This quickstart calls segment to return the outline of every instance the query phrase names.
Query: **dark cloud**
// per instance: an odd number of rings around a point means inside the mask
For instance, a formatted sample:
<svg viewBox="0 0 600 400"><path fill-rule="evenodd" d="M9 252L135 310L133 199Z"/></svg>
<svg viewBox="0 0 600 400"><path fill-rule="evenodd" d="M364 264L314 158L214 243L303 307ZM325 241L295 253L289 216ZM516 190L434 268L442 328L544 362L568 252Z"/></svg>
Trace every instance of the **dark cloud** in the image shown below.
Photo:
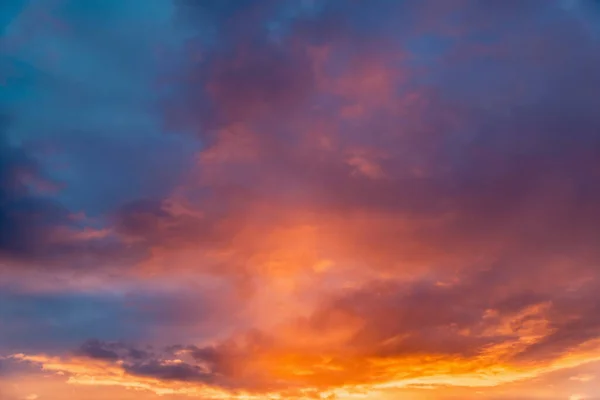
<svg viewBox="0 0 600 400"><path fill-rule="evenodd" d="M174 360L176 350L185 348L181 346L172 346L161 351L150 346L145 349L139 349L132 345L121 342L107 342L94 339L89 339L74 354L84 357L112 362L121 361L124 372L132 375L150 377L161 380L187 382L200 382L209 383L215 379L214 372L205 366Z"/></svg>
<svg viewBox="0 0 600 400"><path fill-rule="evenodd" d="M124 371L132 375L143 376L167 381L198 382L209 383L214 380L212 374L204 372L199 366L191 365L186 363L180 362L172 364L164 364L157 361L150 361L145 363L127 364L124 367Z"/></svg>
<svg viewBox="0 0 600 400"><path fill-rule="evenodd" d="M188 215L177 215L168 205L161 201L147 200L137 200L125 204L117 210L114 216L114 225L120 234L127 237L144 241L146 246L159 244L167 246L171 243L175 245L185 243L188 239L204 237L210 237L211 227L205 220ZM164 241L165 237L170 237L169 242Z"/></svg>
<svg viewBox="0 0 600 400"><path fill-rule="evenodd" d="M125 245L109 233L107 217L124 204L140 198L161 199L177 185L177 180L189 166L198 145L193 138L165 134L156 106L160 91L158 77L167 66L154 64L157 47L171 48L178 36L168 18L171 5L169 1L160 1L140 12L134 3L127 5L111 1L81 7L77 2L37 4L17 2L0 10L0 45L3 49L0 65L3 90L0 99L2 114L10 118L10 127L3 118L0 127L0 250L2 257L10 259L2 268L27 269L56 268L79 270L99 269L108 264L129 264L137 262L147 249ZM106 228L105 236L89 234Z"/></svg>
<svg viewBox="0 0 600 400"><path fill-rule="evenodd" d="M106 132L92 129L70 132L56 132L49 138L32 140L30 146L43 149L54 149L55 154L51 157L64 165L62 172L68 185L63 192L62 200L71 210L83 210L88 216L99 218L109 215L123 205L141 198L161 199L176 187L180 178L193 164L193 153L198 149L194 140L176 135L160 134L154 132L131 134L129 136L119 135L113 129ZM53 169L52 163L46 163L48 169Z"/></svg>
<svg viewBox="0 0 600 400"><path fill-rule="evenodd" d="M76 212L69 210L61 201L56 192L61 190L62 183L52 178L44 169L38 158L26 147L11 144L8 132L10 119L3 117L0 123L0 256L4 261L1 268L43 269L47 268L72 269L100 268L110 261L121 260L133 260L139 257L140 253L139 249L128 249L109 235L105 237L91 235L86 237L86 230L94 230L99 228L90 225L87 221L77 218Z"/></svg>
<svg viewBox="0 0 600 400"><path fill-rule="evenodd" d="M74 352L75 355L95 359L105 360L109 361L126 360L133 363L140 362L144 362L155 357L153 350L151 346L147 346L144 349L138 348L132 344L119 341L108 342L96 339L88 339L81 345L79 349Z"/></svg>
<svg viewBox="0 0 600 400"><path fill-rule="evenodd" d="M285 382L269 383L267 377L260 371L253 371L254 367L252 357L260 351L269 349L273 344L269 336L258 331L248 331L236 339L226 340L215 346L200 347L192 345L174 345L162 347L148 345L141 348L135 345L119 341L110 342L93 339L88 340L77 350L73 354L87 358L101 360L117 365L127 374L134 376L149 377L165 381L196 382L213 385L227 389L235 389L259 391L269 386L285 387Z"/></svg>
<svg viewBox="0 0 600 400"><path fill-rule="evenodd" d="M197 133L205 142L210 143L215 130L222 129L234 121L241 123L261 119L267 124L277 123L277 118L286 115L291 118L296 112L310 105L309 100L314 93L315 83L310 57L304 48L287 41L287 35L282 42L275 39L269 27L270 19L282 19L286 9L294 9L290 2L254 1L199 2L181 1L177 3L179 12L184 16L199 38L211 37L209 43L200 39L192 45L191 52L201 51L207 54L199 61L194 61L185 72L185 87L181 87L166 105L171 123L181 129ZM206 32L206 25L215 27L211 32ZM178 88L180 82L173 82Z"/></svg>
<svg viewBox="0 0 600 400"><path fill-rule="evenodd" d="M109 349L116 346L111 346L96 339L90 339L84 343L76 353L76 354L85 356L91 358L95 359L108 360L115 360L119 359L119 354L113 350Z"/></svg>
<svg viewBox="0 0 600 400"><path fill-rule="evenodd" d="M212 364L216 364L219 359L219 349L213 346L211 347L202 347L200 348L196 346L188 346L187 350L194 359L199 362L207 362Z"/></svg>
<svg viewBox="0 0 600 400"><path fill-rule="evenodd" d="M45 178L39 169L39 165L23 149L10 145L6 132L8 128L8 120L3 117L0 121L0 256L7 258L26 258L34 256L45 246L56 227L68 223L68 211L58 203L41 195L34 194L27 184L27 178L34 184L36 180L44 180Z"/></svg>
<svg viewBox="0 0 600 400"><path fill-rule="evenodd" d="M144 359L149 358L150 355L147 351L133 348L129 348L131 349L128 349L128 355L131 359L136 360L140 360Z"/></svg>

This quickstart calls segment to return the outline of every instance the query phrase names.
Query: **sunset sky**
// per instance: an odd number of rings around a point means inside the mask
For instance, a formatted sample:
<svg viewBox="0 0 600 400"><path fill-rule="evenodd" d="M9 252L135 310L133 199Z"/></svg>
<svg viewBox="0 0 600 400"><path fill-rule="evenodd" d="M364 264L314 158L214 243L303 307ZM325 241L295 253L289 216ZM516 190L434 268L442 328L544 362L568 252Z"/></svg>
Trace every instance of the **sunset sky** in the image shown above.
<svg viewBox="0 0 600 400"><path fill-rule="evenodd" d="M0 400L600 400L600 0L0 0Z"/></svg>

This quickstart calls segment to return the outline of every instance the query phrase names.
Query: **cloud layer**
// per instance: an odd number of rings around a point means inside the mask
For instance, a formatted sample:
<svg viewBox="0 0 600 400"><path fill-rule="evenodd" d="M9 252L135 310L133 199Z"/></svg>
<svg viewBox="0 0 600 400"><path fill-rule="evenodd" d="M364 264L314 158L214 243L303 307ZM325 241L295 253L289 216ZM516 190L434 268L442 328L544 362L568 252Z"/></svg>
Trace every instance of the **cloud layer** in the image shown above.
<svg viewBox="0 0 600 400"><path fill-rule="evenodd" d="M70 386L140 389L140 396L164 395L221 398L279 395L289 399L366 396L383 400L399 393L419 399L445 390L469 397L478 392L488 398L548 398L593 395L594 381L563 378L554 393L538 391L540 380L599 359L598 278L600 223L600 12L595 1L223 1L157 1L147 7L139 1L89 3L62 0L25 3L2 9L0 131L0 360L23 379L41 369ZM57 399L63 389L52 389L47 398Z"/></svg>

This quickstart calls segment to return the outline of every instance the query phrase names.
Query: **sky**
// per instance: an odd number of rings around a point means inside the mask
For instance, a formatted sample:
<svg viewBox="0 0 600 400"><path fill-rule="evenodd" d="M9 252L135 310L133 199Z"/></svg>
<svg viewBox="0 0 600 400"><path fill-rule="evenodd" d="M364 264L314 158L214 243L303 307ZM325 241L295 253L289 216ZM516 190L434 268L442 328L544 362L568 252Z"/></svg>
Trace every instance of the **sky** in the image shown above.
<svg viewBox="0 0 600 400"><path fill-rule="evenodd" d="M7 0L0 2L0 400L463 400L600 400L600 2L596 0Z"/></svg>

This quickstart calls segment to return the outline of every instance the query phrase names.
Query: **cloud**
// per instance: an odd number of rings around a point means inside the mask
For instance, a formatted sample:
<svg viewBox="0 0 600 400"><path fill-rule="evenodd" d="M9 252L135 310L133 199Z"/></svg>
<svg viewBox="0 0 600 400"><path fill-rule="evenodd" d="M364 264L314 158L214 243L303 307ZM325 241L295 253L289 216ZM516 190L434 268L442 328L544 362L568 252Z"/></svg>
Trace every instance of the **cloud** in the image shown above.
<svg viewBox="0 0 600 400"><path fill-rule="evenodd" d="M27 254L36 238L47 233L47 225L66 218L66 211L50 201L27 194L27 187L20 181L24 175L36 175L38 171L34 162L20 149L9 146L5 133L7 122L4 118L0 127L0 150L2 155L0 167L1 184L0 189L0 199L2 206L0 210L0 217L2 221L2 229L0 245L1 252L11 255L20 255Z"/></svg>
<svg viewBox="0 0 600 400"><path fill-rule="evenodd" d="M115 351L107 349L103 347L103 343L97 340L89 340L84 343L79 350L80 354L88 357L96 359L115 360L119 359L119 355Z"/></svg>
<svg viewBox="0 0 600 400"><path fill-rule="evenodd" d="M245 14L253 17L238 29L222 22L224 47L208 48L200 63L190 63L190 73L198 83L187 87L185 105L216 112L179 121L200 135L207 145L199 156L199 170L187 189L191 195L172 199L172 204L186 204L196 211L179 214L145 205L124 213L122 226L154 246L156 261L170 260L202 272L249 276L255 285L274 285L272 278L284 276L297 282L272 296L293 307L298 301L298 291L322 298L320 282L335 290L392 275L415 279L431 276L429 283L390 290L389 298L370 298L379 286L364 285L363 312L354 311L351 304L334 306L373 327L357 335L347 348L376 352L377 340L400 338L390 354L438 353L468 357L507 340L503 335L485 336L479 323L488 310L496 310L503 319L529 308L552 302L548 317L523 317L525 326L537 318L548 325L547 336L523 350L519 358L536 361L555 357L597 336L590 320L563 322L564 315L579 309L586 316L584 302L569 296L575 285L594 287L597 227L598 138L599 119L594 114L598 76L597 40L585 32L570 12L546 2L484 4L477 2L456 2L455 12L470 23L453 34L448 45L434 54L441 62L422 73L405 59L422 55L401 53L401 45L410 42L411 29L402 32L397 55L390 50L391 42L378 43L390 33L393 3L379 2L369 11L382 22L375 25L359 16L359 9L333 2L330 9L296 10L300 17L286 25L279 20L281 9L260 6L223 11L223 18L234 20ZM416 8L414 16L446 19L435 7L430 13ZM328 261L335 266L323 275L315 274L314 267ZM264 27L275 20L284 25L276 36ZM369 33L355 50L347 48L365 29ZM333 17L335 22L326 34L318 30ZM430 282L460 281L449 289ZM397 314L396 325L383 316ZM456 310L438 305L457 304ZM466 335L461 329L481 331ZM365 165L378 174L365 173ZM440 34L428 24L431 35ZM454 323L457 333L446 329ZM470 292L472 300L460 296Z"/></svg>
<svg viewBox="0 0 600 400"><path fill-rule="evenodd" d="M206 50L201 61L189 64L195 84L186 87L185 105L215 112L180 116L207 144L199 158L199 171L188 188L195 201L183 202L197 211L189 220L212 228L178 230L168 223L151 223L156 229L138 229L155 247L157 260L173 260L202 272L231 275L242 272L259 288L253 299L274 299L301 313L312 310L313 337L331 331L333 345L348 353L399 360L428 355L471 360L513 343L517 348L502 356L505 363L543 365L598 337L592 312L594 301L598 199L599 120L595 114L599 64L597 39L587 33L571 12L548 2L487 4L466 1L449 6L462 22L442 46L406 51L413 30L441 36L433 24L399 29L400 40L389 41L395 4L380 1L371 8L376 25L355 9L332 1L331 8L295 10L300 17L286 25L272 7L230 11L225 18L233 20L241 15L260 16L262 23L249 22L237 30L224 23L224 47ZM414 8L412 16L448 23L447 12L435 7L430 11ZM412 65L417 57L433 56L439 64ZM280 37L264 27L278 20ZM325 288L336 294L345 293L329 304ZM332 266L318 274L316 265ZM290 339L279 331L276 341ZM371 34L357 40L364 30Z"/></svg>
<svg viewBox="0 0 600 400"><path fill-rule="evenodd" d="M126 365L125 371L133 375L136 375L150 377L166 381L201 382L206 382L211 380L211 375L202 371L201 367L189 365L185 363L163 364L155 361L151 361L141 364Z"/></svg>
<svg viewBox="0 0 600 400"><path fill-rule="evenodd" d="M75 35L60 49L69 67L48 67L56 76L45 86L61 110L100 110L107 115L64 118L38 113L54 130L40 137L23 117L38 100L23 101L9 110L16 120L5 136L0 165L1 234L0 247L10 260L27 260L27 266L61 264L67 271L82 262L87 273L115 288L113 294L8 294L0 309L8 309L9 343L19 343L25 333L48 325L55 339L39 342L49 349L55 341L76 350L72 355L23 355L50 370L72 374L71 382L91 384L96 373L109 384L186 394L193 389L233 393L279 393L293 398L345 388L383 390L392 388L489 387L531 378L598 359L598 238L600 231L599 38L577 10L557 1L502 1L402 2L381 0L368 5L349 1L175 2L134 18L135 10L111 3L91 14L73 4L58 13ZM82 106L66 91L61 73L80 79L92 94ZM68 173L51 169L52 159L39 150L59 146L58 158L71 166ZM29 187L22 174L38 183L60 183L56 193L43 196ZM73 60L82 42L94 46L83 67ZM170 285L182 291L140 293L136 287ZM108 24L113 22L124 41L113 46ZM111 64L99 72L92 61L108 54ZM154 45L167 48L160 61L154 56ZM110 91L87 77L97 72ZM135 288L129 298L115 281ZM153 85L158 76L168 91ZM72 218L81 210L84 221Z"/></svg>
<svg viewBox="0 0 600 400"><path fill-rule="evenodd" d="M100 230L82 223L76 219L72 212L53 196L54 191L59 190L61 183L49 176L35 157L25 148L10 143L8 132L11 120L3 118L0 128L0 151L1 155L0 170L0 256L3 261L2 269L9 269L13 264L34 268L33 264L42 260L49 265L60 265L62 261L67 260L75 265L90 264L84 260L84 256L93 257L94 261L100 263L109 258L119 258L123 256L122 247ZM70 264L67 268L74 266Z"/></svg>
<svg viewBox="0 0 600 400"><path fill-rule="evenodd" d="M569 378L570 380L580 382L588 382L596 378L595 377L595 376L591 374L583 374L579 375L576 375Z"/></svg>
<svg viewBox="0 0 600 400"><path fill-rule="evenodd" d="M224 12L229 19L249 12L265 24L250 19L239 31L224 25L225 48L208 48L200 63L190 63L189 70L196 83L183 89L184 106L199 111L179 122L205 139L206 148L199 154L199 167L186 188L151 212L124 208L120 220L125 231L153 245L157 255L167 248L181 265L193 257L195 269L232 273L257 269L244 261L269 251L260 247L268 236L302 223L312 227L313 237L325 251L310 247L311 256L302 262L307 269L327 256L378 270L393 270L401 274L417 267L438 270L442 264L452 270L496 263L529 265L519 280L534 279L536 268L547 268L559 258L569 258L582 269L581 276L592 273L587 267L597 256L594 249L596 192L590 182L597 181L597 119L593 114L595 75L595 39L586 34L567 11L537 2L499 6L456 3L456 10L462 18L487 21L486 26L469 25L433 54L441 63L420 72L409 61L426 51L417 47L413 56L399 45L410 42L410 30L397 42L398 54L378 43L389 34L360 19L358 9L333 2L344 13L338 14L324 10L295 10L302 16L281 28L286 34L276 40L263 27L280 15L269 6ZM341 26L332 25L351 40L323 35L324 43L314 43L309 33L319 32L314 26L335 16ZM383 26L391 22L393 3L379 2L372 10ZM375 33L364 38L366 47L348 48L363 29ZM505 30L503 22L509 19L521 36ZM479 79L497 85L483 90L474 81ZM274 60L272 66L254 66L254 54L264 63ZM242 44L254 34L260 39L248 42L253 51L246 51ZM185 258L183 250L198 246L203 249ZM534 29L519 15L533 15ZM494 37L489 44L482 38L485 33ZM288 70L287 57L293 67L305 72ZM226 260L205 256L214 252ZM206 119L201 112L214 108ZM282 99L280 95L295 96L293 100ZM276 80L279 72L290 75ZM135 230L132 216L141 226ZM427 17L446 19L434 13Z"/></svg>
<svg viewBox="0 0 600 400"><path fill-rule="evenodd" d="M222 330L229 318L233 327L239 311L234 308L230 289L215 282L207 282L212 288L191 282L177 284L177 290L150 284L143 289L138 280L135 287L121 286L120 290L95 289L88 291L77 290L67 291L62 289L58 292L43 288L18 288L0 287L0 313L3 317L0 335L0 354L21 352L32 353L44 351L50 354L59 354L73 349L72 344L96 337L109 342L130 342L169 343L176 338L181 340L191 337L209 337ZM103 359L116 359L115 351L120 354L118 345L115 349L104 346L104 342L88 341L77 350L80 354ZM132 348L126 352L133 359L144 357L144 348ZM114 281L106 281L102 284L115 284Z"/></svg>
<svg viewBox="0 0 600 400"><path fill-rule="evenodd" d="M181 33L171 29L170 20L171 3L161 0L140 14L133 5L109 2L83 9L73 1L59 1L45 4L23 4L13 10L6 9L7 21L0 38L3 50L0 64L4 89L0 98L2 117L0 140L2 156L1 216L3 229L0 249L7 261L2 268L14 271L23 268L40 269L40 263L53 268L101 269L109 264L129 264L142 256L145 250L124 245L111 232L109 216L122 205L140 198L160 199L177 185L177 177L183 174L197 148L196 141L165 133L155 108L160 97L160 76L172 66L152 64L162 46L166 52L177 47ZM129 20L133 14L139 17L133 25ZM138 68L139 63L157 68ZM118 41L113 35L118 31Z"/></svg>

